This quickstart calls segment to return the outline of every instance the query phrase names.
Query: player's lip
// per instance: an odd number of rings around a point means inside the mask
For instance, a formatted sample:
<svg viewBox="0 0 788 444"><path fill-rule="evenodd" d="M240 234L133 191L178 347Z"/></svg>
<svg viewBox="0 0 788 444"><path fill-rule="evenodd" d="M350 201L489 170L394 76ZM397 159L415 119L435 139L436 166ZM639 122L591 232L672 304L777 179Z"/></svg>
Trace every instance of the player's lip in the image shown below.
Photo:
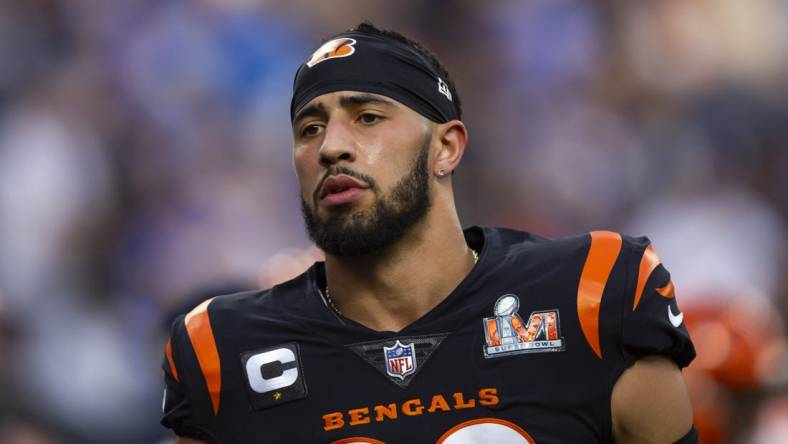
<svg viewBox="0 0 788 444"><path fill-rule="evenodd" d="M319 193L318 196L321 201L325 199L329 195L341 193L349 190L356 189L362 190L370 187L368 185L350 176L342 174L342 175L331 176L324 180Z"/></svg>

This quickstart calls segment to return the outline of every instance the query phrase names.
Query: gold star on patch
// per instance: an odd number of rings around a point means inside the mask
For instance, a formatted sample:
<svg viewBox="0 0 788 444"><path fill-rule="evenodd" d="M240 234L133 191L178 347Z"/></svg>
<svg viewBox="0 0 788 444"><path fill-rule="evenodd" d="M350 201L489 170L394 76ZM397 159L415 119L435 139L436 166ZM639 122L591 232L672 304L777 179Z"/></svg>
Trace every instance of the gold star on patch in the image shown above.
<svg viewBox="0 0 788 444"><path fill-rule="evenodd" d="M282 398L282 394L279 392L275 392L273 395L274 400L280 400Z"/></svg>

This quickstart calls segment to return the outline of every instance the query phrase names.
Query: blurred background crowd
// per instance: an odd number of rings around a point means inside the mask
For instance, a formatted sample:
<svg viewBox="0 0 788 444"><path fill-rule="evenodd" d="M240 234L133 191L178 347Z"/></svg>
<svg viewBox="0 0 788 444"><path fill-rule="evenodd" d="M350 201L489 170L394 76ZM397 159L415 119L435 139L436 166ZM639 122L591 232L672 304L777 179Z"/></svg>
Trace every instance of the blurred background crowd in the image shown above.
<svg viewBox="0 0 788 444"><path fill-rule="evenodd" d="M158 424L162 389L160 365L168 318L203 297L227 289L266 287L301 269L319 253L311 247L301 226L297 186L292 170L289 106L294 71L326 37L366 19L421 40L442 58L458 85L471 137L466 157L454 178L463 223L508 226L554 236L605 228L649 237L672 275L699 357L686 372L705 443L788 443L788 369L783 321L788 313L788 2L782 0L654 0L647 2L600 0L401 1L365 0L13 0L0 2L0 440L3 444L168 443L171 435Z"/></svg>

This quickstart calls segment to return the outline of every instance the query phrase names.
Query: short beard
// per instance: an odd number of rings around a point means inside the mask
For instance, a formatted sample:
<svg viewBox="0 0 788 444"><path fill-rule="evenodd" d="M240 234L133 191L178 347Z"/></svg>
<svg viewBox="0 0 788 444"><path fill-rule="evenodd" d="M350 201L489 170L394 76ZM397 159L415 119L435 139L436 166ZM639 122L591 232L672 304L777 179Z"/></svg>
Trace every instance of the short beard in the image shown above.
<svg viewBox="0 0 788 444"><path fill-rule="evenodd" d="M316 210L312 210L302 198L302 212L308 234L315 244L327 253L335 256L352 257L368 255L382 252L402 238L418 223L423 220L431 206L428 163L430 140L431 135L427 134L409 173L397 182L388 196L380 196L380 191L374 183L370 183L370 188L377 196L374 206L366 210L353 212L336 208L326 221L320 221ZM352 171L345 168L339 169L352 176Z"/></svg>

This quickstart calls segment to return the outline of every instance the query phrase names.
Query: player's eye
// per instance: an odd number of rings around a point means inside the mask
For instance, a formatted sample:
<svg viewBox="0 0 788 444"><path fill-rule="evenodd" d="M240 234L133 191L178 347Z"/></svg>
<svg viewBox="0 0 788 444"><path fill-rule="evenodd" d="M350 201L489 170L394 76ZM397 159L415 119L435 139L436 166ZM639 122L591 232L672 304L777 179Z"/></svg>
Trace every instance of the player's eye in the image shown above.
<svg viewBox="0 0 788 444"><path fill-rule="evenodd" d="M301 137L310 137L315 136L321 133L323 129L323 125L312 123L314 124L309 124L303 127L301 131Z"/></svg>
<svg viewBox="0 0 788 444"><path fill-rule="evenodd" d="M366 113L361 114L358 118L359 121L363 124L364 124L368 125L376 123L383 119L382 117L376 114L366 112Z"/></svg>

